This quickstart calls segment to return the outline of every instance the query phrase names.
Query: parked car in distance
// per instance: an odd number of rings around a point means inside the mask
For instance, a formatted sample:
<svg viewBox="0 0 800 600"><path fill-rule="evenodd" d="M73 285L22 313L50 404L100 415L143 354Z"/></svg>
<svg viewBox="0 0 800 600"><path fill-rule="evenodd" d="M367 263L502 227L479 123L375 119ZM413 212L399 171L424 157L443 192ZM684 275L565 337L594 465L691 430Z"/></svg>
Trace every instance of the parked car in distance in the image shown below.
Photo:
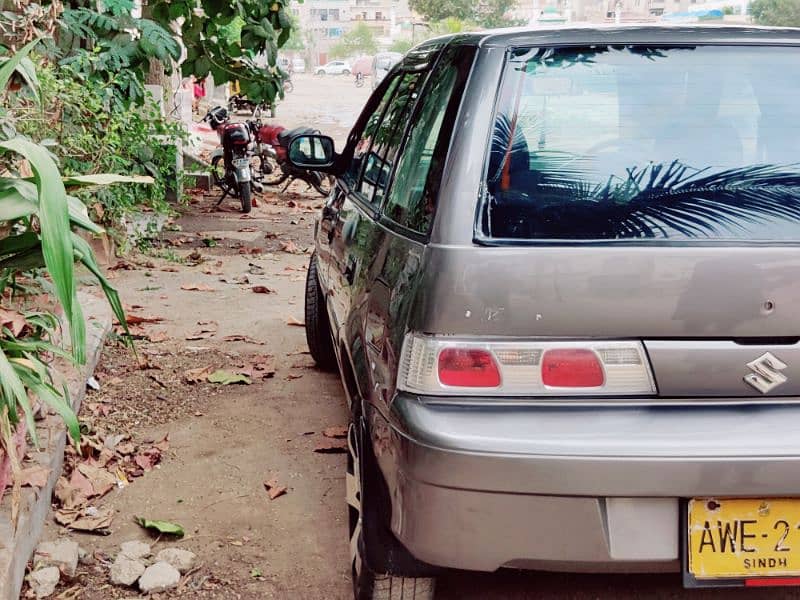
<svg viewBox="0 0 800 600"><path fill-rule="evenodd" d="M372 84L374 90L393 67L402 60L403 56L402 54L395 52L382 52L377 54L373 57L371 68Z"/></svg>
<svg viewBox="0 0 800 600"><path fill-rule="evenodd" d="M302 135L290 142L289 159L300 167L326 171L339 178L318 219L306 287L306 328L309 350L320 366L339 370L350 406L347 484L354 592L356 599L429 598L441 569L492 571L503 567L586 572L675 572L687 587L798 585L800 578L800 218L800 30L718 26L670 27L641 26L475 32L429 41L410 52L376 89L339 154L329 137Z"/></svg>
<svg viewBox="0 0 800 600"><path fill-rule="evenodd" d="M348 61L335 60L327 63L317 68L315 72L316 75L347 75L351 74L352 70Z"/></svg>
<svg viewBox="0 0 800 600"><path fill-rule="evenodd" d="M294 73L300 74L305 73L306 69L306 64L304 59L300 58L293 58L292 61L292 66Z"/></svg>

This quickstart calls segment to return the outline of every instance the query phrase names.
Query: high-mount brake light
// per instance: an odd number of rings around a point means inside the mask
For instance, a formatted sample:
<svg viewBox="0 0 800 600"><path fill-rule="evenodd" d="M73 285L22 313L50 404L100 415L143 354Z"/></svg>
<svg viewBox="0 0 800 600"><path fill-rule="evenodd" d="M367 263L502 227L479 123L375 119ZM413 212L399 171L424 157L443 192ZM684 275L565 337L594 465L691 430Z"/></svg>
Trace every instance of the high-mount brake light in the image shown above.
<svg viewBox="0 0 800 600"><path fill-rule="evenodd" d="M648 358L640 341L612 341L488 340L407 334L402 351L397 386L399 390L430 396L544 398L558 398L618 396L649 396L657 393Z"/></svg>

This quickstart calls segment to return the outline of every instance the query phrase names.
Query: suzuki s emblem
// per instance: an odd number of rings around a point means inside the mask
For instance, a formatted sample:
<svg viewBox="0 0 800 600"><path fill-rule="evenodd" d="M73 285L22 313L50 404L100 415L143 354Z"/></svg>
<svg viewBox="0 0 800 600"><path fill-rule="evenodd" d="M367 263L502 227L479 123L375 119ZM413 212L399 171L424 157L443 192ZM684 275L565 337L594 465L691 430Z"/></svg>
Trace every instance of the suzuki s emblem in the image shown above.
<svg viewBox="0 0 800 600"><path fill-rule="evenodd" d="M768 352L746 365L754 372L743 377L745 382L763 394L766 394L787 381L787 377L781 373L788 366L772 354L772 353Z"/></svg>

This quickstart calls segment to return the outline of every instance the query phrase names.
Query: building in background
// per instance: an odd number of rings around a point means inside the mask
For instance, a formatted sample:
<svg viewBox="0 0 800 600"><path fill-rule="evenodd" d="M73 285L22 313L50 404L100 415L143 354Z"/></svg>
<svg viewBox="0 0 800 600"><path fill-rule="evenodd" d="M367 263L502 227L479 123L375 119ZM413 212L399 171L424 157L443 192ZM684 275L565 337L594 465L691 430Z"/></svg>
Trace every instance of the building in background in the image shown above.
<svg viewBox="0 0 800 600"><path fill-rule="evenodd" d="M748 8L749 0L521 0L513 12L513 16L532 25L548 25L566 22L612 23L673 21L694 22L721 20L728 22L748 22Z"/></svg>
<svg viewBox="0 0 800 600"><path fill-rule="evenodd" d="M292 10L299 19L300 25L304 33L304 41L307 47L304 58L311 63L311 67L325 63L330 60L330 49L354 26L359 23L364 23L371 29L380 49L387 49L396 39L411 38L413 18L407 0L306 0L302 3L293 3Z"/></svg>

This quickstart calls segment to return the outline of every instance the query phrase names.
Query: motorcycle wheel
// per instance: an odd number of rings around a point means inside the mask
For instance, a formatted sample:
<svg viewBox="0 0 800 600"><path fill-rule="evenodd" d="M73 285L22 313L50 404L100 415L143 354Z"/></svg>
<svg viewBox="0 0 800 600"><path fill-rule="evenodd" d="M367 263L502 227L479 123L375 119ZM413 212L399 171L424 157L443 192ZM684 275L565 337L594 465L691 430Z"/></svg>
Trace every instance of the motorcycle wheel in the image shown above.
<svg viewBox="0 0 800 600"><path fill-rule="evenodd" d="M326 197L330 194L335 181L335 178L331 175L315 173L314 182L313 180L312 185L319 194Z"/></svg>
<svg viewBox="0 0 800 600"><path fill-rule="evenodd" d="M215 156L212 160L211 169L212 184L227 192L229 188L225 178L225 170L224 161L222 156Z"/></svg>
<svg viewBox="0 0 800 600"><path fill-rule="evenodd" d="M294 88L294 87L293 83L289 80L288 80L284 82L284 91L285 93L289 93L293 92Z"/></svg>
<svg viewBox="0 0 800 600"><path fill-rule="evenodd" d="M241 202L242 212L245 213L250 213L252 206L252 197L251 182L243 182L239 184L239 194Z"/></svg>

